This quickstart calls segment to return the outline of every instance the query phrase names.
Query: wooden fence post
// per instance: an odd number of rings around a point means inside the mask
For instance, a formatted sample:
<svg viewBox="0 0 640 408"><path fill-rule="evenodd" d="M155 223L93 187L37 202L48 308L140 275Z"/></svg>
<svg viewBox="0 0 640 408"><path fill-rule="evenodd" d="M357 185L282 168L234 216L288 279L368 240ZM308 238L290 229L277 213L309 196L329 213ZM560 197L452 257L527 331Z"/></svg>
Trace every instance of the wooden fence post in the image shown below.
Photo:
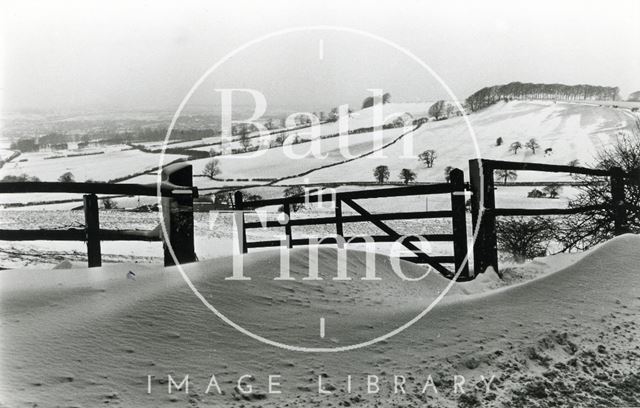
<svg viewBox="0 0 640 408"><path fill-rule="evenodd" d="M290 208L291 204L288 200L283 203L283 211L286 217L286 224L284 225L285 229L285 234L287 238L288 248L292 248L293 247L292 242L292 233L290 221L290 215L291 211Z"/></svg>
<svg viewBox="0 0 640 408"><path fill-rule="evenodd" d="M247 248L246 229L244 223L244 211L243 195L241 191L236 191L234 194L234 214L237 232L240 253L247 253Z"/></svg>
<svg viewBox="0 0 640 408"><path fill-rule="evenodd" d="M342 212L342 204L341 200L337 197L336 196L334 204L335 208L336 226L336 235L344 237L343 225Z"/></svg>
<svg viewBox="0 0 640 408"><path fill-rule="evenodd" d="M197 261L195 252L194 237L193 194L177 194L171 197L162 197L162 204L163 217L168 235L168 237L163 237L164 253L164 262L165 266L175 265L176 261L181 264ZM193 188L192 169L192 165L185 163L177 163L166 167L162 171L162 180L187 189ZM174 260L169 249L170 244L176 259Z"/></svg>
<svg viewBox="0 0 640 408"><path fill-rule="evenodd" d="M497 249L497 237L495 213L495 198L493 172L490 161L479 159L469 160L472 213L473 233L477 233L473 248L474 260L474 276L484 272L488 267L492 267L499 275Z"/></svg>
<svg viewBox="0 0 640 408"><path fill-rule="evenodd" d="M466 222L465 188L464 181L464 174L462 170L455 168L449 172L450 183L452 188L451 197L453 241L455 273L461 270L457 280L465 281L473 278L473 274L470 274L468 256Z"/></svg>
<svg viewBox="0 0 640 408"><path fill-rule="evenodd" d="M610 171L611 188L612 202L614 214L614 235L620 235L625 233L628 231L627 226L627 220L625 200L625 190L624 171L619 167L613 167Z"/></svg>
<svg viewBox="0 0 640 408"><path fill-rule="evenodd" d="M97 196L94 194L88 194L83 196L84 211L85 219L85 226L87 249L89 267L101 267L101 249L98 204Z"/></svg>

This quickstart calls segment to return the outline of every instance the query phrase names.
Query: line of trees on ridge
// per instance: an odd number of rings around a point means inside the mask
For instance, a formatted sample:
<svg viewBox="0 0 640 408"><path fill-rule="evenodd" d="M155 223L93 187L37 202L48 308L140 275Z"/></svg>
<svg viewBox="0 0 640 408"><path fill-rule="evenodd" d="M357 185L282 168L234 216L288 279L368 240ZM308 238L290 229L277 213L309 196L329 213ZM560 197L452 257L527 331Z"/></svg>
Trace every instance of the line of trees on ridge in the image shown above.
<svg viewBox="0 0 640 408"><path fill-rule="evenodd" d="M584 84L576 85L530 83L512 82L505 85L498 85L482 88L474 93L466 99L466 103L471 111L475 111L491 105L501 100L522 99L551 99L574 100L620 100L618 87L597 86Z"/></svg>

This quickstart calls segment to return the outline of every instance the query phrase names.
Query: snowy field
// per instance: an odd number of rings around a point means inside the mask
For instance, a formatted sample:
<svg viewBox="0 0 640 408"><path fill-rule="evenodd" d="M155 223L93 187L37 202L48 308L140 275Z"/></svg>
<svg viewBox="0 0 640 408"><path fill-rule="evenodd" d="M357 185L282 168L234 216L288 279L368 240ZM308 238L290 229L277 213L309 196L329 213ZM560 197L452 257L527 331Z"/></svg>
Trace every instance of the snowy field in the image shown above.
<svg viewBox="0 0 640 408"><path fill-rule="evenodd" d="M373 133L353 134L348 136L348 154L340 152L338 137L319 141L315 155L311 150L311 145L307 143L294 146L293 153L304 158L292 159L280 148L245 154L218 156L222 178L287 178L286 184L305 183L373 181L372 171L378 164L388 165L393 181L403 167L416 172L418 181L440 181L444 179L444 167L451 166L467 169L469 159L480 157L489 159L534 162L565 165L573 160L579 160L581 165L592 166L597 152L614 143L618 134L633 125L638 116L629 111L593 105L544 101L499 103L469 117L476 139L471 137L464 119L460 117L425 124L413 133L401 128L385 130L382 145L398 138L395 143L375 154L365 155L374 150ZM569 175L534 172L520 172L518 181L572 180ZM541 147L534 153L524 147L516 154L508 150L511 143L518 141L524 145L531 138L535 138ZM435 150L438 156L432 168L426 168L416 157L427 149ZM316 130L308 129L308 133L330 134L337 129L325 130L337 123L321 124ZM198 175L209 159L194 161L194 172ZM351 126L358 128L361 122L357 117L350 120ZM361 112L370 121L370 108ZM402 108L391 103L389 112ZM312 172L296 178L289 177L311 170ZM496 139L503 138L503 144L496 147ZM406 137L398 137L406 132Z"/></svg>
<svg viewBox="0 0 640 408"><path fill-rule="evenodd" d="M158 167L160 162L160 155L146 153L136 150L105 149L105 153L95 155L67 157L57 157L53 154L39 153L25 153L19 157L20 161L12 162L0 169L0 178L9 175L17 175L26 174L33 177L37 177L42 181L56 181L63 173L72 172L76 181L81 182L91 179L95 181L106 181L149 170ZM166 155L165 160L168 162L185 156L171 155Z"/></svg>
<svg viewBox="0 0 640 408"><path fill-rule="evenodd" d="M577 159L582 165L591 166L595 164L594 158L597 152L614 142L619 131L625 131L638 117L629 111L595 106L540 101L499 103L468 117L475 133L478 152L463 118L454 118L437 122L430 122L420 127L417 131L383 151L383 158L373 155L338 166L318 170L304 176L312 182L327 182L348 174L348 181L371 181L373 168L381 164L389 166L391 177L397 180L397 175L403 167L416 171L418 181L430 181L443 180L445 167L450 166L468 169L468 159L479 157L489 159L566 165L570 161ZM427 168L416 159L404 158L408 152L416 156L426 149L434 149L439 154L432 168ZM561 178L569 180L569 176L531 172L519 172L518 181L542 181ZM535 154L524 148L516 154L508 150L511 143L518 141L524 145L530 138L535 138L541 147ZM502 146L496 146L496 140L500 137L504 140ZM301 178L287 180L287 183L302 182ZM545 149L552 149L551 153L545 154Z"/></svg>
<svg viewBox="0 0 640 408"><path fill-rule="evenodd" d="M498 285L490 272L474 282L454 285L441 303L414 325L391 338L359 350L324 354L287 351L252 340L219 320L192 294L175 269L123 263L92 269L25 270L1 271L2 359L1 403L6 406L95 406L107 404L146 407L175 406L391 406L530 406L538 404L638 406L637 314L640 310L637 284L640 238L627 234L566 263L567 267L510 286ZM382 281L337 281L328 279L335 274L335 250L322 250L319 261L324 281L300 281L309 271L306 250L296 248L290 254L293 281L276 281L279 252L267 251L244 256L252 281L225 281L232 271L230 258L187 265L185 271L202 295L230 319L253 332L279 342L308 347L335 347L351 345L382 335L415 317L450 284L434 274L416 283L398 280L385 256L376 256L376 271ZM348 270L357 277L364 268L365 254L352 250L347 254ZM179 382L189 374L189 392L167 391L167 374ZM276 375L282 394L267 393L268 375ZM423 270L411 264L402 263L402 271L409 276L420 276ZM366 382L369 375L379 376L379 390L368 393ZM252 392L241 393L235 382L245 373ZM405 392L394 393L394 374L405 379ZM455 375L464 376L463 393L454 388ZM326 337L318 336L319 318L326 319ZM222 392L207 387L213 374ZM347 375L352 375L352 390L347 391ZM318 394L318 381L329 394ZM431 378L432 386L423 386Z"/></svg>
<svg viewBox="0 0 640 408"><path fill-rule="evenodd" d="M353 131L388 124L399 118L405 119L410 124L412 120L428 116L428 109L434 102L420 102L416 103L391 103L363 109L349 114L348 119L341 128L339 122L330 122L322 123L311 126L293 125L270 131L268 135L260 136L261 132L255 131L247 135L252 139L252 143L257 145L268 144L280 137L299 137L303 139L312 139L335 135L342 131ZM221 138L206 138L199 141L192 141L173 144L170 147L189 147L207 143L213 144L220 142ZM197 147L196 150L208 151L212 146ZM154 145L159 148L159 144Z"/></svg>
<svg viewBox="0 0 640 408"><path fill-rule="evenodd" d="M221 172L217 177L226 178L279 178L298 174L308 170L332 163L338 163L353 157L360 156L373 150L377 144L383 145L397 138L408 130L400 128L380 130L380 137L372 132L349 135L347 143L339 138L319 139L314 142L296 144L281 148L264 149L260 151L233 155L225 155L216 157L220 164ZM201 174L204 167L211 159L200 159L192 162L194 166L194 174ZM314 149L318 149L318 154L314 155Z"/></svg>

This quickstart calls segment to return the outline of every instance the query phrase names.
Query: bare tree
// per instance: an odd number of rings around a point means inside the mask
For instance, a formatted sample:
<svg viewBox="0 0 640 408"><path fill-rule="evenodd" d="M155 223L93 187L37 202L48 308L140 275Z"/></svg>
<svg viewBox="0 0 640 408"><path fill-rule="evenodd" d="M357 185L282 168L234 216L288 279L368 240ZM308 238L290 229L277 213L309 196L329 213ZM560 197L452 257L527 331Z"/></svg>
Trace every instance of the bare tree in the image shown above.
<svg viewBox="0 0 640 408"><path fill-rule="evenodd" d="M0 181L3 182L40 182L39 178L34 176L30 176L25 173L20 174L22 175L8 175L3 177Z"/></svg>
<svg viewBox="0 0 640 408"><path fill-rule="evenodd" d="M495 175L498 179L502 179L504 183L504 185L506 185L508 181L515 181L517 178L517 172L514 170L507 170L501 169L495 171Z"/></svg>
<svg viewBox="0 0 640 408"><path fill-rule="evenodd" d="M549 197L550 198L557 198L562 189L561 185L557 183L551 183L543 188L543 190Z"/></svg>
<svg viewBox="0 0 640 408"><path fill-rule="evenodd" d="M615 232L615 206L612 199L610 178L572 174L573 178L581 183L577 186L579 194L569 202L569 207L598 206L596 209L562 218L558 240L563 244L563 251L575 249L583 250L612 238ZM636 126L633 134L627 134L619 133L616 144L598 154L598 168L609 169L613 167L620 167L630 176L625 183L625 203L627 218L627 228L629 232L640 233L640 121Z"/></svg>
<svg viewBox="0 0 640 408"><path fill-rule="evenodd" d="M525 147L531 150L534 155L536 153L536 149L540 148L540 146L537 142L535 138L531 138L525 145Z"/></svg>
<svg viewBox="0 0 640 408"><path fill-rule="evenodd" d="M382 165L375 167L373 174L375 178L378 183L382 184L388 180L390 175L390 174L388 166Z"/></svg>
<svg viewBox="0 0 640 408"><path fill-rule="evenodd" d="M446 113L446 104L444 100L440 100L436 102L429 108L428 113L429 115L434 117L436 120L440 120L440 119L445 117Z"/></svg>
<svg viewBox="0 0 640 408"><path fill-rule="evenodd" d="M546 197L546 194L542 191L536 188L534 188L534 189L528 192L527 197L530 198L541 198Z"/></svg>
<svg viewBox="0 0 640 408"><path fill-rule="evenodd" d="M275 129L276 126L275 126L273 118L269 118L265 124L265 128L268 130L272 130Z"/></svg>
<svg viewBox="0 0 640 408"><path fill-rule="evenodd" d="M517 154L518 150L522 148L522 144L520 142L516 141L517 142L514 142L510 145L509 150L510 151L514 152L514 154Z"/></svg>
<svg viewBox="0 0 640 408"><path fill-rule="evenodd" d="M429 149L419 154L418 159L423 162L427 168L429 168L433 167L434 162L437 157L437 154L435 150L431 149Z"/></svg>
<svg viewBox="0 0 640 408"><path fill-rule="evenodd" d="M403 168L400 173L399 178L405 183L403 184L408 184L416 179L416 173L409 169Z"/></svg>
<svg viewBox="0 0 640 408"><path fill-rule="evenodd" d="M305 192L304 188L298 185L294 186L287 187L284 191L284 196L287 197L295 197L304 196ZM289 205L291 205L291 209L295 212L304 207L304 203L293 203Z"/></svg>
<svg viewBox="0 0 640 408"><path fill-rule="evenodd" d="M61 175L58 179L58 182L67 183L71 183L75 182L75 178L73 174L70 172L65 172L65 173Z"/></svg>
<svg viewBox="0 0 640 408"><path fill-rule="evenodd" d="M367 96L363 101L362 105L362 109L368 108L373 106L375 101L373 96Z"/></svg>
<svg viewBox="0 0 640 408"><path fill-rule="evenodd" d="M450 118L456 116L458 111L457 112L457 107L452 104L448 103L445 103L445 114L446 118Z"/></svg>
<svg viewBox="0 0 640 408"><path fill-rule="evenodd" d="M106 210L110 210L118 208L118 207L117 203L113 200L109 198L104 198L106 199L102 200L103 208Z"/></svg>
<svg viewBox="0 0 640 408"><path fill-rule="evenodd" d="M213 178L220 173L219 161L217 159L213 159L206 163L206 164L203 170L203 175L211 179L215 179Z"/></svg>
<svg viewBox="0 0 640 408"><path fill-rule="evenodd" d="M285 133L281 133L276 136L276 137L270 144L271 147L275 147L282 146L286 140L287 136L287 134Z"/></svg>

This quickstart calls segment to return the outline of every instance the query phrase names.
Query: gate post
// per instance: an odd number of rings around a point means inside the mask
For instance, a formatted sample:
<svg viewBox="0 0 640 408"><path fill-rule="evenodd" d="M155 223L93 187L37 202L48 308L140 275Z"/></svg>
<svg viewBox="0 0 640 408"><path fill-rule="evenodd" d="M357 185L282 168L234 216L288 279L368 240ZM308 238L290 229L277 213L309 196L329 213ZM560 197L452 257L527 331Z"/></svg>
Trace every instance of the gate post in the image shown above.
<svg viewBox="0 0 640 408"><path fill-rule="evenodd" d="M238 246L239 252L243 254L247 252L247 244L245 223L244 214L244 210L243 195L241 191L236 191L234 194L234 220L236 228L236 232L238 239Z"/></svg>
<svg viewBox="0 0 640 408"><path fill-rule="evenodd" d="M336 226L336 235L339 236L344 237L343 223L342 208L342 202L339 197L336 196L335 199L334 204L335 208Z"/></svg>
<svg viewBox="0 0 640 408"><path fill-rule="evenodd" d="M500 274L498 268L497 244L495 210L495 198L493 172L494 170L489 160L477 159L469 160L470 176L470 185L472 194L471 198L473 233L477 233L474 243L473 253L474 255L474 276L484 272L489 267L493 267L496 273ZM483 204L481 209L481 199Z"/></svg>
<svg viewBox="0 0 640 408"><path fill-rule="evenodd" d="M614 234L617 236L627 232L627 220L625 200L625 194L624 171L619 167L614 167L610 169L611 191L614 216Z"/></svg>
<svg viewBox="0 0 640 408"><path fill-rule="evenodd" d="M101 246L99 228L99 212L97 196L94 194L88 194L83 196L85 223L85 229L88 260L88 267L101 267Z"/></svg>
<svg viewBox="0 0 640 408"><path fill-rule="evenodd" d="M284 225L288 248L293 248L292 241L292 233L290 221L291 213L291 203L287 200L285 200L283 204L283 212L285 216L285 218L286 224Z"/></svg>
<svg viewBox="0 0 640 408"><path fill-rule="evenodd" d="M163 237L164 257L164 262L165 266L175 265L175 261L171 255L168 244L170 244L174 252L177 262L181 264L197 261L195 252L194 239L193 195L193 193L188 194L177 194L170 197L162 197L162 205L163 217L166 229L169 236ZM192 190L193 185L192 174L192 165L184 163L178 163L165 167L162 171L162 181Z"/></svg>
<svg viewBox="0 0 640 408"><path fill-rule="evenodd" d="M449 176L450 184L452 189L451 195L452 220L455 273L460 272L457 280L464 281L470 280L474 277L469 268L469 260L467 244L465 196L464 174L462 170L456 168L450 171Z"/></svg>

